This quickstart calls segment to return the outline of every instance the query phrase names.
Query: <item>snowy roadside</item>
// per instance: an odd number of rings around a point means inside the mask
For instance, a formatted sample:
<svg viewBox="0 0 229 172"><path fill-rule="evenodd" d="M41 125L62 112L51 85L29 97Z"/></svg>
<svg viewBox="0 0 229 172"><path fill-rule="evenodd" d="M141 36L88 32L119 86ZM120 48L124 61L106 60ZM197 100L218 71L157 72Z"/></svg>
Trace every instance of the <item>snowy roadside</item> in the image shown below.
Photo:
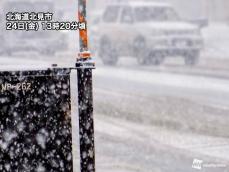
<svg viewBox="0 0 229 172"><path fill-rule="evenodd" d="M126 93L124 94L112 93L109 91L103 91L97 89L95 97L95 109L97 113L101 114L105 114L109 116L143 124L165 128L171 130L176 130L182 132L188 133L192 133L216 137L228 137L228 110L224 110L207 106L201 105L192 101L189 101L185 99L173 97L167 97L155 95L154 97L142 95L137 100L135 96Z"/></svg>
<svg viewBox="0 0 229 172"><path fill-rule="evenodd" d="M97 171L106 172L108 171L113 172L173 172L181 171L192 172L192 163L193 159L198 158L203 160L207 163L220 163L226 165L228 170L229 164L229 158L225 151L226 149L218 149L218 143L228 142L228 139L224 139L204 136L193 134L186 134L164 129L160 127L154 127L112 117L105 115L95 114L96 155L96 163ZM206 145L211 146L211 151L206 149L196 150L199 146L205 147ZM227 170L223 168L224 169L207 169L208 172L212 172Z"/></svg>
<svg viewBox="0 0 229 172"><path fill-rule="evenodd" d="M224 80L215 78L208 78L200 76L190 76L179 74L180 75L165 73L166 74L160 73L160 74L147 71L143 71L130 69L121 69L115 70L115 68L103 67L104 68L99 68L95 71L95 75L104 77L103 76L121 79L130 81L141 82L146 84L150 84L167 85L167 86L183 88L190 89L197 89L213 91L219 91L229 92L229 87L228 89L229 82L228 80Z"/></svg>
<svg viewBox="0 0 229 172"><path fill-rule="evenodd" d="M158 94L163 96L167 96L184 98L203 105L211 106L224 109L228 109L229 105L226 100L228 90L229 81L226 79L210 77L199 76L193 75L188 75L169 73L162 73L150 71L144 71L135 69L115 68L103 67L95 70L95 80L101 89L106 90L105 88L112 90L115 85L116 91L120 94L126 94L127 90L128 94L137 95L136 90L141 92L138 98L141 98L141 94L146 95L152 95L152 97ZM119 89L118 83L122 85Z"/></svg>
<svg viewBox="0 0 229 172"><path fill-rule="evenodd" d="M35 60L30 58L12 57L0 57L0 69L1 71L6 70L29 70L46 69L51 67L51 65L53 64L46 60L37 59Z"/></svg>
<svg viewBox="0 0 229 172"><path fill-rule="evenodd" d="M156 143L160 145L166 145L171 147L171 149L176 149L176 148L184 150L188 154L186 155L191 155L195 154L204 157L208 157L215 158L222 162L229 164L229 153L228 155L229 147L229 138L214 137L202 135L191 133L186 133L173 130L169 130L165 128L161 127L157 127L148 125L144 125L137 123L133 122L103 115L96 115L95 121L96 125L95 126L96 132L105 134L113 137L123 139L133 138L136 140L144 142L146 139L148 144L152 143Z"/></svg>
<svg viewBox="0 0 229 172"><path fill-rule="evenodd" d="M216 106L216 102L221 103L227 102L224 98L228 91L228 80L198 76L191 76L168 74L160 74L151 72L129 69L102 68L95 70L95 106L97 130L103 133L100 139L114 140L114 144L110 143L109 147L112 152L117 141L123 138L130 139L133 146L136 142L144 147L144 143L155 148L149 148L147 155L145 159L149 158L153 163L157 157L149 156L150 152L157 154L157 150L164 146L167 148L167 154L171 154L178 159L177 165L182 167L184 162L191 161L184 168L186 172L194 158L199 158L207 161L209 158L211 162L229 162L228 151L229 153L228 126L228 109L226 104L221 106ZM159 155L160 162L164 159ZM211 103L211 96L215 100ZM140 156L137 152L134 156ZM175 157L166 157L165 159L173 158ZM183 160L184 156L189 160ZM135 141L131 140L132 135ZM138 163L145 163L140 161Z"/></svg>

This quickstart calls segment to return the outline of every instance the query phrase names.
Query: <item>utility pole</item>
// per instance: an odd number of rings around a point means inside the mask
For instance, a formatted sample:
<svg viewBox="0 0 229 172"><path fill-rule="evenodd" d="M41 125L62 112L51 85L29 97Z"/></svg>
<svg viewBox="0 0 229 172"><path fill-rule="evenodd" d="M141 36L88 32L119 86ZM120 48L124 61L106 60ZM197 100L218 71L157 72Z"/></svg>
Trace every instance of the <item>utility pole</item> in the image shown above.
<svg viewBox="0 0 229 172"><path fill-rule="evenodd" d="M92 76L92 70L96 67L92 60L91 55L88 49L87 23L86 14L86 0L78 0L78 13L79 23L86 23L86 30L79 30L79 34L80 52L77 58L76 63L78 82L78 94L79 116L79 124L80 146L80 164L81 172L95 172L95 160L94 137L94 131L93 108L93 99Z"/></svg>

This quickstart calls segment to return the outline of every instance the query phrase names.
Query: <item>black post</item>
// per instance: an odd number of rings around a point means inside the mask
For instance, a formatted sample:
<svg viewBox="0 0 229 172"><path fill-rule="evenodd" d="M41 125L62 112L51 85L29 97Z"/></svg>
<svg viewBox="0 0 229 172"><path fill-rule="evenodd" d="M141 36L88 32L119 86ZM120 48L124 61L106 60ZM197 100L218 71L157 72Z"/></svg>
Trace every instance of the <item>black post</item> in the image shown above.
<svg viewBox="0 0 229 172"><path fill-rule="evenodd" d="M93 99L92 76L92 70L94 67L94 63L92 62L90 53L88 50L87 25L85 30L79 30L80 42L80 51L79 56L76 63L78 79L78 95L79 113L79 117L80 151L80 158L81 172L95 172L95 161L94 138L94 131L93 108ZM86 0L78 0L78 12L79 22L87 24L86 19Z"/></svg>
<svg viewBox="0 0 229 172"><path fill-rule="evenodd" d="M81 172L94 172L95 170L95 165L94 138L94 127L93 116L93 112L92 81L92 69L78 69L78 89L79 109L79 120L80 140L80 148L81 168Z"/></svg>

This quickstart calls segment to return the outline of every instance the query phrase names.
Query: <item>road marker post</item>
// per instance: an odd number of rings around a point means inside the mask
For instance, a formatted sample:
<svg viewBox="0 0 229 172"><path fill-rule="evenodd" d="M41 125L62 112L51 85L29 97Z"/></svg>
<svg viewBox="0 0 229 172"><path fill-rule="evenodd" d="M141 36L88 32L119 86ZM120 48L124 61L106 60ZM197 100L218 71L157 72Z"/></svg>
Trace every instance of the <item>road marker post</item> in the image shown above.
<svg viewBox="0 0 229 172"><path fill-rule="evenodd" d="M94 131L93 108L93 96L92 75L92 71L95 67L95 64L92 59L88 47L87 23L86 14L86 0L78 0L78 15L79 23L85 23L87 28L79 30L79 38L80 52L77 57L76 62L78 85L78 96L79 124L80 146L80 164L81 172L95 172L95 160L94 137Z"/></svg>

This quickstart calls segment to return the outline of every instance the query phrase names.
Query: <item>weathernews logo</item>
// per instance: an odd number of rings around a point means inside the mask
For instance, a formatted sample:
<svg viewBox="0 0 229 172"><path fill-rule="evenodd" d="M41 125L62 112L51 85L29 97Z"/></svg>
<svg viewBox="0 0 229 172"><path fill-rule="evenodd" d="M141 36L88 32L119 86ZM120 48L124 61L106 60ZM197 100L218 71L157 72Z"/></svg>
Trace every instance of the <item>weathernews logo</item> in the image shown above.
<svg viewBox="0 0 229 172"><path fill-rule="evenodd" d="M193 161L192 168L199 170L202 170L203 162L203 160L195 159Z"/></svg>
<svg viewBox="0 0 229 172"><path fill-rule="evenodd" d="M218 163L204 163L204 162L203 160L195 159L193 161L192 168L198 170L202 170L204 168L226 168L227 166L226 164Z"/></svg>

